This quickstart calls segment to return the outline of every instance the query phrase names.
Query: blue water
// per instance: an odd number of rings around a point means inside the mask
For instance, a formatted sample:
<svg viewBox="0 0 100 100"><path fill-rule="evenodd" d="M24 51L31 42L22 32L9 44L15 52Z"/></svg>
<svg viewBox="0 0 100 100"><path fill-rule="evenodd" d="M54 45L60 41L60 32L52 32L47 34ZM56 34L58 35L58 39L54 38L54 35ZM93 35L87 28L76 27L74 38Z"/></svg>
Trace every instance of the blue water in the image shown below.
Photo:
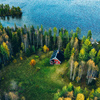
<svg viewBox="0 0 100 100"><path fill-rule="evenodd" d="M82 31L82 35L86 35L89 29L90 31L91 29L93 36L93 38L97 40L97 41L100 40L100 6L100 0L0 0L0 3L7 4L11 5L10 6L14 5L15 6L20 6L22 10L23 14L21 19L19 19L13 18L15 19L10 18L9 22L7 19L5 20L0 19L0 20L3 25L4 26L8 26L13 27L15 22L17 25L18 26L24 26L25 23L28 26L32 25L36 28L37 24L39 26L42 24L45 29L54 28L52 27L57 27L58 29L62 27L66 28L70 33L71 29L75 31L77 27L80 27Z"/></svg>

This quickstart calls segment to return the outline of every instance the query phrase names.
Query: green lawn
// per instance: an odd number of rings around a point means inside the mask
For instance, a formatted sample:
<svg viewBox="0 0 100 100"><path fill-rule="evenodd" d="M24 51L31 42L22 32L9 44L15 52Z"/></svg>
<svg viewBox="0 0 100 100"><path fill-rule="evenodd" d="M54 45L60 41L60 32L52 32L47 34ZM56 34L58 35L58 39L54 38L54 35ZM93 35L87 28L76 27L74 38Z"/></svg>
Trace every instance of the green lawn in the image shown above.
<svg viewBox="0 0 100 100"><path fill-rule="evenodd" d="M2 73L0 73L0 76L3 78L1 82L1 87L0 87L2 91L10 92L10 84L11 80L15 80L19 85L19 83L22 84L21 87L21 91L19 90L17 90L20 95L21 96L25 96L26 100L53 100L54 94L55 93L64 86L68 84L71 80L69 80L69 79L66 74L67 74L66 69L67 69L66 64L67 66L67 62L64 62L60 65L51 65L49 64L49 60L51 56L52 52L48 52L50 53L48 54L43 53L41 57L41 61L40 59L35 59L35 56L37 55L32 55L32 56L21 61L20 59L17 59L17 63L11 63L7 66L2 69ZM94 88L94 86L88 86L86 85L86 81L83 80L82 82L78 83L77 83L74 81L72 82L74 86L80 86L84 89L86 86L89 89ZM29 64L32 58L36 60L36 65L33 67ZM40 68L40 70L37 69Z"/></svg>
<svg viewBox="0 0 100 100"><path fill-rule="evenodd" d="M60 89L65 85L68 83L66 82L62 79L61 74L63 74L66 68L67 68L66 65L67 63L65 62L60 65L52 65L54 66L49 65L49 61L47 65L45 65L46 60L50 58L52 53L52 52L49 54L42 54L41 59L42 60L36 59L35 59L35 55L32 55L32 56L21 61L19 60L21 59L17 59L17 63L12 63L4 68L4 72L2 68L2 72L1 76L5 78L3 80L2 78L1 85L1 90L5 91L9 91L10 89L9 87L11 80L15 80L18 84L21 83L22 83L22 87L24 88L24 91L20 93L21 95L25 96L26 100L53 100L54 93L56 93L58 89ZM36 65L33 67L29 65L29 62L34 58L36 61ZM37 67L40 67L40 70L37 71Z"/></svg>

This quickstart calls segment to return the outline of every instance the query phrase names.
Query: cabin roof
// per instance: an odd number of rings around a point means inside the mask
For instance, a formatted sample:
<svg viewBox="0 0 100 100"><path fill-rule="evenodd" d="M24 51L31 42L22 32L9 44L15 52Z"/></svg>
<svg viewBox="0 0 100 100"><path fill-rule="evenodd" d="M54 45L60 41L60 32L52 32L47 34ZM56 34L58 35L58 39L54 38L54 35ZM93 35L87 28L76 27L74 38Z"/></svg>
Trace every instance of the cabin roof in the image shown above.
<svg viewBox="0 0 100 100"><path fill-rule="evenodd" d="M55 58L56 58L60 61L61 61L65 58L64 57L63 51L57 50L55 50L52 55L50 60L51 60Z"/></svg>

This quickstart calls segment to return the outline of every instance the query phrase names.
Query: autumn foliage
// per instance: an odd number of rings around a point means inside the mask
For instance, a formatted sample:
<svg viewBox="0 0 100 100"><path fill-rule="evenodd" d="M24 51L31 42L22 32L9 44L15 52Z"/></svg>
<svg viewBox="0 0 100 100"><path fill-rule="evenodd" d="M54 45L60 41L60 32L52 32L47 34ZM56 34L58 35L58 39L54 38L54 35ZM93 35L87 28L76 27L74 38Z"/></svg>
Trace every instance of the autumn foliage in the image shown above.
<svg viewBox="0 0 100 100"><path fill-rule="evenodd" d="M30 63L31 66L33 66L37 63L36 62L33 58Z"/></svg>
<svg viewBox="0 0 100 100"><path fill-rule="evenodd" d="M43 51L46 52L50 51L49 50L49 49L45 44L43 47Z"/></svg>
<svg viewBox="0 0 100 100"><path fill-rule="evenodd" d="M20 56L20 60L23 60L22 56L21 58Z"/></svg>

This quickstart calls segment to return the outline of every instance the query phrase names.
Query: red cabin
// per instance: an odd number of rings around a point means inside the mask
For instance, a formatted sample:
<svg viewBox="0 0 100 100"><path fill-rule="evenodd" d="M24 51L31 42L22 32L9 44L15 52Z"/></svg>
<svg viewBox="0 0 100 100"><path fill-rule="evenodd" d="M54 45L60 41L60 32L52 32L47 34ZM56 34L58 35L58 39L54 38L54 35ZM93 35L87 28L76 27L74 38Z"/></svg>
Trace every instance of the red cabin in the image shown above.
<svg viewBox="0 0 100 100"><path fill-rule="evenodd" d="M63 51L57 50L55 50L52 55L50 60L50 64L54 65L52 64L58 64L62 63L62 62L64 59L64 55Z"/></svg>

